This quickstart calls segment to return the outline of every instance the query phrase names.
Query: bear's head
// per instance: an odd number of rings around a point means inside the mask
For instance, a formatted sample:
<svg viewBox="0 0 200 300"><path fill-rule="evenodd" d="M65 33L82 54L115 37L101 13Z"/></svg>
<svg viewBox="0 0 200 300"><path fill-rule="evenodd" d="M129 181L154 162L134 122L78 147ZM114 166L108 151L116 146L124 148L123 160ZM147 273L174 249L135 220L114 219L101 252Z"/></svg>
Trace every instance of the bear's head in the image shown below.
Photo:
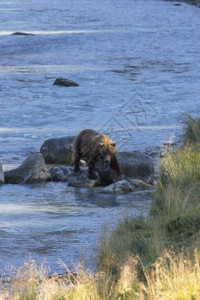
<svg viewBox="0 0 200 300"><path fill-rule="evenodd" d="M102 160L107 163L110 163L113 157L116 153L116 143L109 139L109 137L105 135L99 135L95 138L96 140L95 151L97 155L97 160Z"/></svg>

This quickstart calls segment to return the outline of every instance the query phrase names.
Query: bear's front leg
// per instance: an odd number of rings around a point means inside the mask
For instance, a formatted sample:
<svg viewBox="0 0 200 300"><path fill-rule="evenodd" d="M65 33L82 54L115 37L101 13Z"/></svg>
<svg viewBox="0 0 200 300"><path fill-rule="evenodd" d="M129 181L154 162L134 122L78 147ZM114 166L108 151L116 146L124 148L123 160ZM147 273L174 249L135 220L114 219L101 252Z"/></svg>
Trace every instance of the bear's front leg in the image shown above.
<svg viewBox="0 0 200 300"><path fill-rule="evenodd" d="M80 170L80 158L81 157L77 156L75 158L75 165L74 170L75 172L79 172Z"/></svg>
<svg viewBox="0 0 200 300"><path fill-rule="evenodd" d="M92 161L90 161L88 165L88 175L89 179L97 179L97 177L94 172L95 168L95 163Z"/></svg>
<svg viewBox="0 0 200 300"><path fill-rule="evenodd" d="M110 164L111 168L116 171L117 171L118 174L122 177L124 177L124 174L121 168L120 167L117 159L115 155L114 157L112 157Z"/></svg>

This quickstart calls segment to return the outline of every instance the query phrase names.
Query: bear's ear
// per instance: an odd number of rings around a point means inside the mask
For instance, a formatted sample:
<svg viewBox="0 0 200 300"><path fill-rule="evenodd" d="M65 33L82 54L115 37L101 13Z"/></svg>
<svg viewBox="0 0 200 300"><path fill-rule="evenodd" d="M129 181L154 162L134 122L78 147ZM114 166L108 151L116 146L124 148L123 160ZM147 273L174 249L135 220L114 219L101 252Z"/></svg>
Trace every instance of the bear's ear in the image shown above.
<svg viewBox="0 0 200 300"><path fill-rule="evenodd" d="M106 144L103 143L99 143L99 146L102 147Z"/></svg>
<svg viewBox="0 0 200 300"><path fill-rule="evenodd" d="M114 142L110 144L112 145L111 146L115 147L116 145L116 143Z"/></svg>

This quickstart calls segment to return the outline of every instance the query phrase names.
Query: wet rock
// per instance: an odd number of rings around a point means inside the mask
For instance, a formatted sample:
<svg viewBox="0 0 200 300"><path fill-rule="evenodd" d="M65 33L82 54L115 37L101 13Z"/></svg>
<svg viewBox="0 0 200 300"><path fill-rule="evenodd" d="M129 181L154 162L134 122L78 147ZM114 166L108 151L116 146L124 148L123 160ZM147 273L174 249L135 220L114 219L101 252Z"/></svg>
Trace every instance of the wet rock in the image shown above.
<svg viewBox="0 0 200 300"><path fill-rule="evenodd" d="M68 180L68 186L79 188L82 187L86 187L91 188L96 186L99 185L98 182L98 180L92 180L88 178L88 171L86 167L79 172L77 173L73 172L71 175Z"/></svg>
<svg viewBox="0 0 200 300"><path fill-rule="evenodd" d="M4 182L4 174L2 165L0 162L0 184L3 184Z"/></svg>
<svg viewBox="0 0 200 300"><path fill-rule="evenodd" d="M40 150L47 164L66 164L71 165L73 160L73 145L74 137L70 136L68 137L54 138L46 140L41 147Z"/></svg>
<svg viewBox="0 0 200 300"><path fill-rule="evenodd" d="M25 36L29 35L33 36L35 35L31 33L21 32L16 32L12 33L12 35L16 35Z"/></svg>
<svg viewBox="0 0 200 300"><path fill-rule="evenodd" d="M53 85L57 85L69 87L75 87L80 85L75 82L66 78L59 77L61 78L57 78L54 82Z"/></svg>
<svg viewBox="0 0 200 300"><path fill-rule="evenodd" d="M68 184L68 186L80 188L81 187L93 187L98 185L99 183L95 180L90 180L88 177L88 169L86 168L82 168L80 172L74 172L74 170L72 167L66 166L56 166L58 167L53 167L49 169L50 176L52 181L60 181L67 182Z"/></svg>
<svg viewBox="0 0 200 300"><path fill-rule="evenodd" d="M52 181L58 181L67 182L69 178L71 173L72 173L72 168L69 168L71 167L60 165L62 166L51 167L49 170L50 176Z"/></svg>
<svg viewBox="0 0 200 300"><path fill-rule="evenodd" d="M129 182L137 189L152 189L153 187L153 185L151 184L149 184L142 180L136 179L129 179Z"/></svg>
<svg viewBox="0 0 200 300"><path fill-rule="evenodd" d="M137 189L152 189L153 186L143 181L138 179L134 179L130 178L122 180L122 178L118 176L115 171L110 170L110 168L107 169L108 177L103 178L103 172L98 176L96 180L90 180L88 177L88 167L81 168L81 172L74 172L74 169L71 167L62 165L60 166L53 167L49 169L50 176L52 181L58 181L67 182L69 186L78 188L85 187L90 187L88 188L97 187L104 187L98 191L105 193L127 193ZM115 172L115 174L111 172Z"/></svg>
<svg viewBox="0 0 200 300"><path fill-rule="evenodd" d="M116 182L107 186L108 187L104 187L101 191L103 193L128 193L133 191L134 189L134 187L129 183L130 182L126 180L123 180Z"/></svg>
<svg viewBox="0 0 200 300"><path fill-rule="evenodd" d="M120 165L124 173L125 177L127 177L144 180L145 181L149 183L153 183L154 175L154 162L152 158L151 158L147 155L139 151L134 151L130 152L120 152L117 154L117 158Z"/></svg>
<svg viewBox="0 0 200 300"><path fill-rule="evenodd" d="M102 161L98 161L96 165L96 170L99 176L98 181L100 186L106 186L116 182L122 179L122 177L114 170L110 167L109 163L106 163Z"/></svg>
<svg viewBox="0 0 200 300"><path fill-rule="evenodd" d="M34 183L48 180L49 178L49 174L43 157L41 153L37 152L29 155L29 156L22 164L22 165L15 169L11 170L5 172L5 182L7 183L11 183L15 184L20 183Z"/></svg>

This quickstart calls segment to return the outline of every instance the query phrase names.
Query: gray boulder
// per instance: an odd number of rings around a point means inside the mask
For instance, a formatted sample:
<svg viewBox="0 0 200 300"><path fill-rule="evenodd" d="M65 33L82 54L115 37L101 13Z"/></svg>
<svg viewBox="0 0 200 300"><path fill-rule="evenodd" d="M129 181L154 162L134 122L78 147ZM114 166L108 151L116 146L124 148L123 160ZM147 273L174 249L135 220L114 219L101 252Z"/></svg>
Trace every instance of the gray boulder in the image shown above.
<svg viewBox="0 0 200 300"><path fill-rule="evenodd" d="M5 182L14 184L21 183L34 183L49 180L49 173L46 167L46 165L43 157L41 153L37 152L29 155L29 157L17 168L5 172Z"/></svg>
<svg viewBox="0 0 200 300"><path fill-rule="evenodd" d="M57 85L69 87L76 87L80 85L75 82L66 78L59 77L61 78L57 78L53 84L53 85Z"/></svg>
<svg viewBox="0 0 200 300"><path fill-rule="evenodd" d="M122 180L111 184L106 187L105 187L100 191L103 193L128 193L133 191L134 189L134 187L129 183L130 182L126 180Z"/></svg>
<svg viewBox="0 0 200 300"><path fill-rule="evenodd" d="M139 151L134 151L130 152L120 152L117 154L117 158L120 165L124 173L125 177L127 177L144 180L145 181L149 183L153 183L154 173L154 162L152 158L151 158L147 155Z"/></svg>
<svg viewBox="0 0 200 300"><path fill-rule="evenodd" d="M4 174L2 165L0 162L0 184L4 183Z"/></svg>
<svg viewBox="0 0 200 300"><path fill-rule="evenodd" d="M133 185L135 189L141 189L145 190L148 189L152 189L153 187L153 185L151 184L149 184L142 180L138 179L134 179L130 178L129 180L130 184L131 184Z"/></svg>
<svg viewBox="0 0 200 300"><path fill-rule="evenodd" d="M65 137L55 138L49 139L44 142L41 147L40 150L47 164L65 164L69 165L72 163L73 157L73 148L74 136L67 136L69 137Z"/></svg>
<svg viewBox="0 0 200 300"><path fill-rule="evenodd" d="M136 179L128 180L124 179L111 184L103 188L100 192L105 193L129 193L139 189L152 189L152 185L148 184L145 182L141 180Z"/></svg>

